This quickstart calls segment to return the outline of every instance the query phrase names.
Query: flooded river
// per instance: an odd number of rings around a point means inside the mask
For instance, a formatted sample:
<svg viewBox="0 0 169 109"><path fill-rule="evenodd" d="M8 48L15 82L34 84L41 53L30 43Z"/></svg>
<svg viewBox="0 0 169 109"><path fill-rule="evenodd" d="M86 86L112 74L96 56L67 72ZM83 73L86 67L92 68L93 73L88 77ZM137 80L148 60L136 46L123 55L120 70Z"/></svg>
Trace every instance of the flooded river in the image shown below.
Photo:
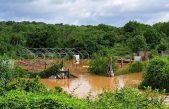
<svg viewBox="0 0 169 109"><path fill-rule="evenodd" d="M141 81L142 75L143 74L139 73L124 75L112 77L108 77L93 75L90 73L88 73L88 68L90 60L81 60L81 63L77 65L72 62L74 61L70 60L68 61L64 61L64 65L66 69L69 69L71 73L77 77L78 78L64 79L41 79L41 82L45 85L50 89L55 88L53 87L59 86L69 93L73 94L80 98L86 97L86 96L90 94L94 96L100 93L104 90L114 90L125 86L130 87L137 87L140 81ZM43 63L47 63L48 66L47 67L49 67L54 64L51 63L58 63L62 61L57 59L55 60L45 60L41 59L39 60L17 60L16 63L21 66L24 70L35 72L44 70L44 68L46 68ZM120 65L119 68L121 68ZM33 68L32 66L33 63Z"/></svg>
<svg viewBox="0 0 169 109"><path fill-rule="evenodd" d="M77 78L65 79L58 80L54 79L41 79L42 83L46 85L49 89L51 89L57 86L61 86L65 91L78 97L81 98L85 97L89 95L92 95L93 97L100 93L104 90L114 90L125 86L128 87L137 87L140 82L142 78L142 74L140 73L131 74L118 76L112 77L106 77L94 75L87 73L80 73Z"/></svg>
<svg viewBox="0 0 169 109"><path fill-rule="evenodd" d="M45 85L50 89L55 88L53 87L59 86L63 88L64 90L65 91L78 97L81 98L87 97L89 95L95 97L104 90L115 90L124 87L128 87L137 88L142 78L142 73L136 73L118 76L112 77L106 77L94 75L88 72L87 68L89 64L89 60L83 60L81 64L79 65L75 65L70 61L65 62L65 67L69 69L73 75L77 76L77 78L65 79L41 79L41 82ZM38 65L38 68L37 66L33 66L33 68L30 66L26 66L26 67L22 64L28 61L28 64L30 60L25 60L23 61L17 61L17 63L22 63L18 65L22 66L21 67L29 71L37 69L38 70L45 70L42 68L46 68L44 66ZM168 104L169 104L169 95L168 98L165 99L165 103ZM55 61L58 62L58 60L47 60L48 64L51 62ZM34 64L37 65L37 64L38 63ZM120 69L120 64L119 67ZM45 61L46 63L46 60ZM39 67L40 66L40 69Z"/></svg>

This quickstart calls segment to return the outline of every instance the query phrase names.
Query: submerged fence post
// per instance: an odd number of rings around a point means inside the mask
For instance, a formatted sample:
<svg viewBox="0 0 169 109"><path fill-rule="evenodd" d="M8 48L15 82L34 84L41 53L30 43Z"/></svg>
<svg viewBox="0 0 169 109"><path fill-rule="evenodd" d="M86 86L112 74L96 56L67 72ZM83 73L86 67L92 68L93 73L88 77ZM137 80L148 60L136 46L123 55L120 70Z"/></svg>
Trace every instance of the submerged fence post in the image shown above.
<svg viewBox="0 0 169 109"><path fill-rule="evenodd" d="M121 69L123 66L123 59L121 57Z"/></svg>
<svg viewBox="0 0 169 109"><path fill-rule="evenodd" d="M112 66L112 57L110 57L108 68L108 76L110 77L114 76L114 74Z"/></svg>

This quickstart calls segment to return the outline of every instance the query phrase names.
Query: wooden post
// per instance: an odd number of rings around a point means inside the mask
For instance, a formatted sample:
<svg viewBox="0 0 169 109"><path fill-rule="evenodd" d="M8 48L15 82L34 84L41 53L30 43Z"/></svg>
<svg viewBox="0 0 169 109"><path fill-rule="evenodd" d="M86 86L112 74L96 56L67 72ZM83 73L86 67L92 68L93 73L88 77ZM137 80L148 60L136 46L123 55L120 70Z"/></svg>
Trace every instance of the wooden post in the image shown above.
<svg viewBox="0 0 169 109"><path fill-rule="evenodd" d="M110 57L108 69L108 76L110 77L114 76L114 74L112 66L112 57Z"/></svg>
<svg viewBox="0 0 169 109"><path fill-rule="evenodd" d="M123 66L123 59L121 57L121 69Z"/></svg>
<svg viewBox="0 0 169 109"><path fill-rule="evenodd" d="M45 55L44 54L44 59L43 59L45 62L45 71L47 68L47 64Z"/></svg>
<svg viewBox="0 0 169 109"><path fill-rule="evenodd" d="M47 65L46 60L45 62L45 71L47 67Z"/></svg>
<svg viewBox="0 0 169 109"><path fill-rule="evenodd" d="M68 78L70 78L70 73L68 68Z"/></svg>

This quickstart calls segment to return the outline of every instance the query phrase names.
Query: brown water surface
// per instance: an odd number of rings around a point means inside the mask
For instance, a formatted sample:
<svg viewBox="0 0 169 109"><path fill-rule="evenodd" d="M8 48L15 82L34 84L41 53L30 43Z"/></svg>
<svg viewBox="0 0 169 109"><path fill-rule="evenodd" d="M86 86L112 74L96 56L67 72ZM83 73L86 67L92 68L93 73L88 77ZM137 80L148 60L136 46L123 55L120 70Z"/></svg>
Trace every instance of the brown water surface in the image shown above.
<svg viewBox="0 0 169 109"><path fill-rule="evenodd" d="M125 86L128 87L137 87L140 81L141 81L142 75L141 73L137 73L133 74L124 75L112 77L106 77L94 75L90 74L86 72L87 73L80 74L79 73L77 78L65 79L58 80L54 79L41 79L42 83L44 84L50 89L54 88L56 86L60 86L67 92L71 94L73 94L80 98L82 98L88 96L89 94L93 96L94 96L100 93L104 90L113 90L121 88Z"/></svg>
<svg viewBox="0 0 169 109"><path fill-rule="evenodd" d="M82 98L83 98L89 95L89 94L93 96L93 97L97 97L95 96L100 93L104 90L114 90L119 89L123 87L130 87L137 88L142 78L142 73L137 73L124 75L112 77L105 77L101 76L93 75L90 73L88 73L87 67L89 64L90 60L81 60L81 61L80 65L74 65L72 60L64 62L66 68L68 68L71 72L72 73L73 71L73 75L77 76L77 78L65 79L59 79L61 80L55 79L41 79L41 82L45 85L50 89L55 88L53 87L59 86L63 88L66 91L71 94L75 94L77 97ZM47 60L41 59L39 60L16 60L16 63L26 70L35 72L37 71L41 71L45 69L44 63L48 64L46 65L47 68L54 64L52 63L58 63L62 61L57 59ZM165 99L165 103L169 104L169 97ZM119 68L121 68L121 66L119 63ZM122 66L125 67L126 65Z"/></svg>

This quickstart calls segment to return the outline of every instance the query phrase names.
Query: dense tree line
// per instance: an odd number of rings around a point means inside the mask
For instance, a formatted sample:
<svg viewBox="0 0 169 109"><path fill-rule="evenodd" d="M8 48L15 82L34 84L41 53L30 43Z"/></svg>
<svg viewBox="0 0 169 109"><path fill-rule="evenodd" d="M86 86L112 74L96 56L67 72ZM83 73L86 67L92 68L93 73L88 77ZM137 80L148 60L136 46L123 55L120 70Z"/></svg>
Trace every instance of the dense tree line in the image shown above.
<svg viewBox="0 0 169 109"><path fill-rule="evenodd" d="M107 49L109 50L119 48L119 47L124 48L129 51L146 50L166 50L168 47L167 41L169 40L169 22L163 23L157 23L152 26L140 23L135 21L131 21L126 24L122 27L116 27L104 24L100 24L96 26L89 25L83 26L85 25L79 26L72 25L56 24L47 24L40 22L25 22L27 21L21 22L8 21L6 22L0 22L0 55L4 54L11 55L16 54L16 49L22 46L27 47L32 47L36 48L43 47L49 47L54 48L52 47L67 48L65 47L72 48L82 48L87 50L91 54Z"/></svg>

